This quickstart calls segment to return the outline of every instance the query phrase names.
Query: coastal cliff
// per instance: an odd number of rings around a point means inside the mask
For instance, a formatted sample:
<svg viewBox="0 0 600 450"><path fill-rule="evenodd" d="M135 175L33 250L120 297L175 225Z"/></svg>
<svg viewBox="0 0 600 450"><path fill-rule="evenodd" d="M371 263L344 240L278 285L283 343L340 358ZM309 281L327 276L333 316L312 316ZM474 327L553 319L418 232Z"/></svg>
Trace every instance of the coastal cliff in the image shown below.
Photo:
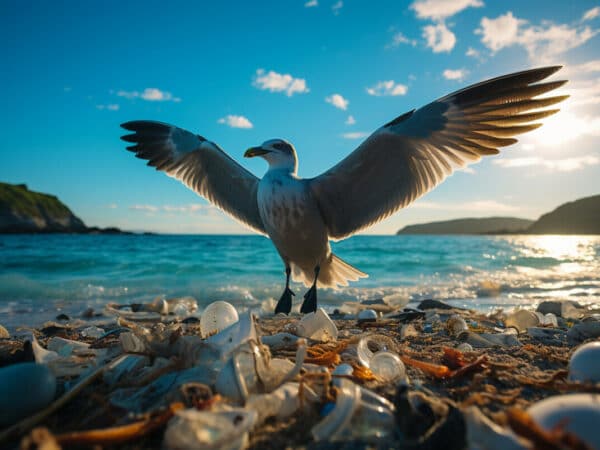
<svg viewBox="0 0 600 450"><path fill-rule="evenodd" d="M522 232L530 226L533 222L532 220L510 217L491 217L487 218L468 218L419 224L406 226L395 234L490 234L513 233Z"/></svg>
<svg viewBox="0 0 600 450"><path fill-rule="evenodd" d="M399 230L396 234L515 234L600 234L600 195L595 195L563 204L552 211L543 215L536 221L525 219L509 217L469 218L409 225Z"/></svg>
<svg viewBox="0 0 600 450"><path fill-rule="evenodd" d="M119 234L124 232L116 228L109 228L103 229L95 227L89 227L55 196L43 193L30 191L25 184L16 184L0 183L0 233L86 233Z"/></svg>
<svg viewBox="0 0 600 450"><path fill-rule="evenodd" d="M600 195L587 197L563 204L551 212L543 215L533 224L528 228L527 232L534 234L600 234Z"/></svg>

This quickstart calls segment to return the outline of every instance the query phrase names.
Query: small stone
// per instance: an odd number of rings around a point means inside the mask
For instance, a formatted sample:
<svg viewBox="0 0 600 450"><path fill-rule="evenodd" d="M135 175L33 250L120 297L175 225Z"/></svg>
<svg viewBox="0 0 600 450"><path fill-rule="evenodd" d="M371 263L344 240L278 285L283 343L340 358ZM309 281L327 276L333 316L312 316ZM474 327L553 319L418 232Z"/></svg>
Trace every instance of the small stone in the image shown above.
<svg viewBox="0 0 600 450"><path fill-rule="evenodd" d="M361 311L360 311L358 315L358 321L361 322L375 322L377 319L377 312L372 309L366 309Z"/></svg>
<svg viewBox="0 0 600 450"><path fill-rule="evenodd" d="M56 316L56 320L63 321L69 321L70 319L71 318L67 315L63 313L60 314Z"/></svg>

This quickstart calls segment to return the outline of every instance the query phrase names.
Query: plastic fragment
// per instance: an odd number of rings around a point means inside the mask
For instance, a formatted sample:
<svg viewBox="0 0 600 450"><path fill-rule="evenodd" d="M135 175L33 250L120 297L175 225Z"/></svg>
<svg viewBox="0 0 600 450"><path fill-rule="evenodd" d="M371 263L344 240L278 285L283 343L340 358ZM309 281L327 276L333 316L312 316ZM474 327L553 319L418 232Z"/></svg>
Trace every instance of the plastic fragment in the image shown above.
<svg viewBox="0 0 600 450"><path fill-rule="evenodd" d="M184 405L180 403L173 403L163 412L143 420L126 425L102 429L73 432L56 435L55 438L58 443L62 445L108 445L121 443L142 437L163 426L171 419L176 412L184 408Z"/></svg>
<svg viewBox="0 0 600 450"><path fill-rule="evenodd" d="M334 409L312 428L311 433L315 441L341 441L356 438L367 440L376 441L386 436L393 431L394 417L393 413L394 407L389 401L368 390L361 387L346 379L340 379L341 384L338 390Z"/></svg>
<svg viewBox="0 0 600 450"><path fill-rule="evenodd" d="M248 433L255 423L257 418L256 412L240 408L235 408L228 411L212 412L187 409L178 411L169 423L164 435L163 446L169 450L182 450L195 449L199 450L218 449L236 450L245 448L248 441Z"/></svg>
<svg viewBox="0 0 600 450"><path fill-rule="evenodd" d="M297 335L303 337L317 341L323 342L336 341L338 337L338 332L337 327L323 308L319 308L316 312L305 314L297 325Z"/></svg>

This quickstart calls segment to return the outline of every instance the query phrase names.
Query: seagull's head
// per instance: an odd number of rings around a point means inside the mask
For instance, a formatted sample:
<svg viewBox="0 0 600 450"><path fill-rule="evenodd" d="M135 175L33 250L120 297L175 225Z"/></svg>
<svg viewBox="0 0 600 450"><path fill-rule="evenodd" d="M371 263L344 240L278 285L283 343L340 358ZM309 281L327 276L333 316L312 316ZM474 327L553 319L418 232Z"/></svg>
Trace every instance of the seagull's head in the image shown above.
<svg viewBox="0 0 600 450"><path fill-rule="evenodd" d="M250 148L245 152L244 156L249 158L259 156L265 159L269 164L269 169L287 169L294 173L297 171L297 156L294 146L290 143L282 139L273 139L266 141L259 146Z"/></svg>

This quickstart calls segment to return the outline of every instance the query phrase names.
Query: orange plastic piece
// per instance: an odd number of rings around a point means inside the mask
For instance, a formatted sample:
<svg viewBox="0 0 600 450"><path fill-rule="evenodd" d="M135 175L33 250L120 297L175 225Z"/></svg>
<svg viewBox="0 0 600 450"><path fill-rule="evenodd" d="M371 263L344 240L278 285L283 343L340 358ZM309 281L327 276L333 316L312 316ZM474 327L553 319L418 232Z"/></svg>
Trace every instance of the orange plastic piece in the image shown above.
<svg viewBox="0 0 600 450"><path fill-rule="evenodd" d="M55 436L57 442L61 445L104 445L117 444L141 437L166 424L173 416L177 411L185 407L182 403L177 402L170 405L168 409L156 416L126 425L109 428L66 433Z"/></svg>

